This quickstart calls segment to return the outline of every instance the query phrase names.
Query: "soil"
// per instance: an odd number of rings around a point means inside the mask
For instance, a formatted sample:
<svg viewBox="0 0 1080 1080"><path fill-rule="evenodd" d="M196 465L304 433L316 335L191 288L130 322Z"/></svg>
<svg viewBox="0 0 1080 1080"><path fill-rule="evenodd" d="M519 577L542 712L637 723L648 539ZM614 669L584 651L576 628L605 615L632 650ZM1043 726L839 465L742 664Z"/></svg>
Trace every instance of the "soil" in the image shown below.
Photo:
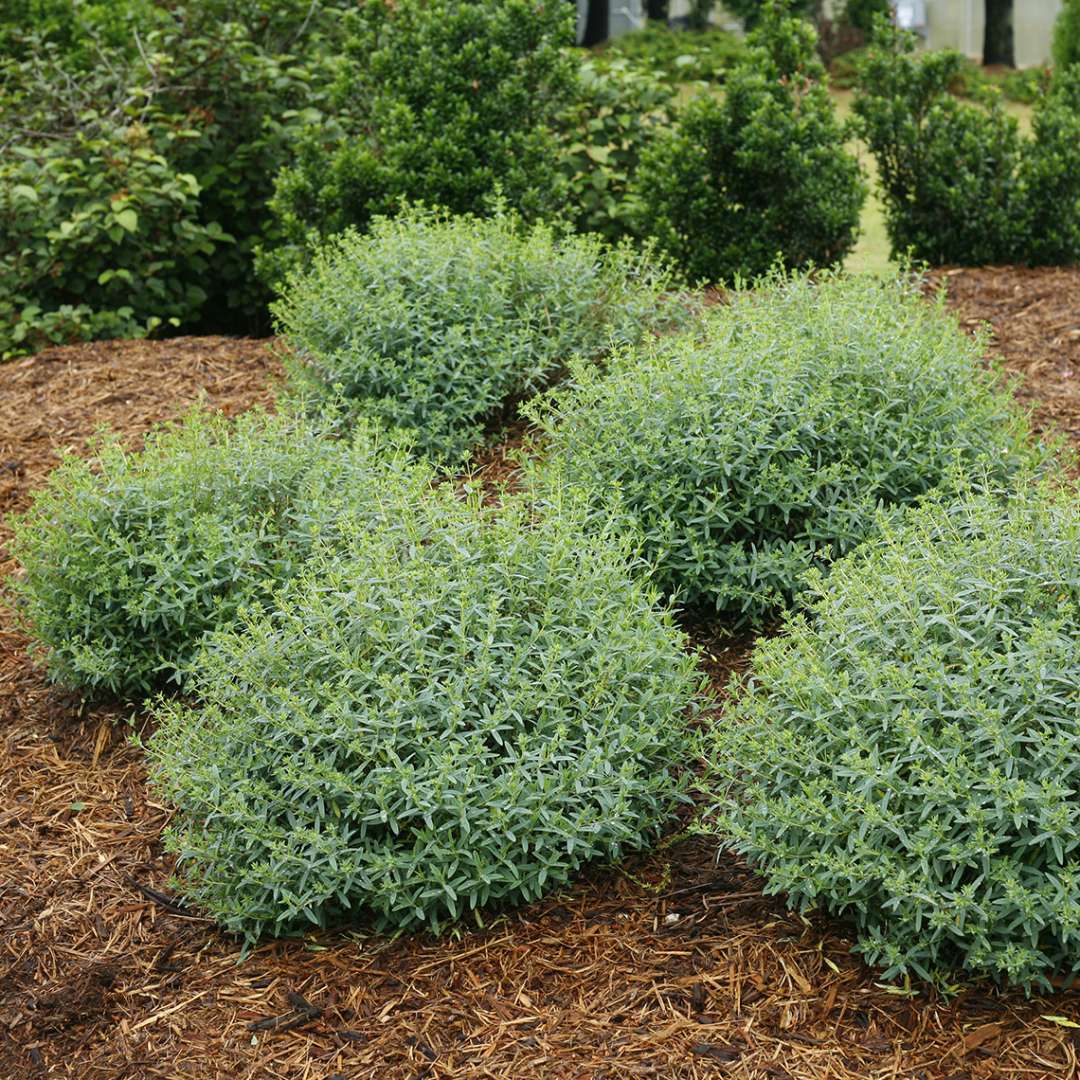
<svg viewBox="0 0 1080 1080"><path fill-rule="evenodd" d="M844 922L789 913L737 859L716 857L711 842L679 831L648 855L594 871L569 890L444 939L379 937L362 926L264 945L239 963L239 946L174 898L159 835L169 813L146 788L141 756L128 737L146 724L138 710L87 705L50 687L27 657L25 640L4 614L0 628L0 1078L205 1078L605 1080L628 1077L805 1080L1054 1078L1078 1076L1080 991L1033 999L977 983L947 1001L925 988L886 986L851 951L852 937ZM212 338L146 343L102 343L57 349L0 368L0 511L18 510L68 447L77 451L103 420L136 443L155 420L176 415L204 393L211 406L232 412L271 400L267 379L279 370L273 343ZM968 270L939 273L951 303L969 328L986 319L994 328L993 351L1025 380L1017 392L1035 407L1036 422L1080 441L1080 271ZM718 686L745 664L751 643L714 621L688 620L705 668ZM505 461L489 453L479 471L506 476Z"/></svg>

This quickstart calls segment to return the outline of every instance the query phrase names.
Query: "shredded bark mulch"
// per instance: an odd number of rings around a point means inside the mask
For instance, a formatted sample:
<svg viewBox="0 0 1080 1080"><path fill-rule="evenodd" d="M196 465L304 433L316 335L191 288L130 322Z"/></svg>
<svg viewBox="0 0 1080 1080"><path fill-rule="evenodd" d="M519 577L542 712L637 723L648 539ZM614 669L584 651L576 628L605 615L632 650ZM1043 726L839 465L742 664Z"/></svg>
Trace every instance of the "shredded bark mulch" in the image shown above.
<svg viewBox="0 0 1080 1080"><path fill-rule="evenodd" d="M1080 991L1030 999L977 983L947 1001L924 988L884 986L851 952L852 935L841 921L791 914L736 859L716 859L710 842L677 832L652 853L612 869L598 868L569 890L453 937L388 939L363 926L264 945L239 962L239 946L174 897L159 837L169 813L146 787L141 755L127 737L146 723L137 710L94 706L51 688L25 656L26 642L3 613L0 635L0 1077L193 1078L604 1080L631 1077L785 1080L1059 1078L1079 1075ZM204 392L212 406L233 412L270 399L266 378L279 370L270 343L215 338L73 346L0 367L0 511L18 510L67 446L78 448L103 420L136 442L154 420L178 414ZM944 273L951 302L969 327L988 319L1007 367L1022 374L1040 425L1054 424L1080 443L1080 271L981 270ZM689 621L688 625L717 686L745 665L749 643L720 625ZM506 473L497 454L478 462L482 472Z"/></svg>
<svg viewBox="0 0 1080 1080"><path fill-rule="evenodd" d="M992 350L1003 358L1007 370L1021 376L1017 397L1033 410L1033 422L1037 431L1056 431L1071 441L1080 443L1080 268L1034 268L1012 267L1004 269L955 269L936 272L932 280L945 283L949 303L965 327L972 330L987 322L992 328Z"/></svg>

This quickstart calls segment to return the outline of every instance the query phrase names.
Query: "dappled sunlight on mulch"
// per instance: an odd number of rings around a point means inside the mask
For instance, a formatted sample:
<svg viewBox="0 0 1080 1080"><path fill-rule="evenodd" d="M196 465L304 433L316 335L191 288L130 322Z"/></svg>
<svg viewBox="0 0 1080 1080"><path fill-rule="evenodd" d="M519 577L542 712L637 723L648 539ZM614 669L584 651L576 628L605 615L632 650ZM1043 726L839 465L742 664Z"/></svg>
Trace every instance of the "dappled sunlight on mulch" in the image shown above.
<svg viewBox="0 0 1080 1080"><path fill-rule="evenodd" d="M141 755L128 736L146 720L132 708L90 706L50 688L25 655L26 642L4 614L0 619L0 1077L159 1078L492 1078L496 1080L614 1080L624 1077L825 1080L988 1080L1076 1076L1080 1031L1045 1017L1080 1019L1080 992L1034 1000L979 984L951 1000L884 987L850 952L851 936L842 921L789 914L736 859L715 859L711 842L681 832L617 869L598 868L571 889L455 937L388 939L356 928L263 946L239 964L239 945L175 902L159 837L169 813L147 790ZM65 446L77 447L103 419L136 441L155 418L177 415L205 389L211 405L232 412L269 399L265 378L279 369L268 343L214 339L80 345L0 367L0 511L20 508ZM1080 271L959 272L947 277L950 294L965 320L991 319L1008 366L1027 375L1041 421L1080 437ZM699 615L683 619L716 686L745 666L750 641ZM478 464L484 482L508 479L507 455L489 450Z"/></svg>

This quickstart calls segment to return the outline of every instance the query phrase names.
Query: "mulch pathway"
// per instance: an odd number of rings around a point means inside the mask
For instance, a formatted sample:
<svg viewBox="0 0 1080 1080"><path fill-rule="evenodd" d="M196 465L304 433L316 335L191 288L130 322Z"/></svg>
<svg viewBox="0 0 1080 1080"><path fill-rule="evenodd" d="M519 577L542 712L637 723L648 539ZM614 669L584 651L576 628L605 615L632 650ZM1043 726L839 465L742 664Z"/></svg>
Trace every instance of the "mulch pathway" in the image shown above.
<svg viewBox="0 0 1080 1080"><path fill-rule="evenodd" d="M1080 1031L1049 1017L1080 1022L1080 992L1031 999L978 984L947 1001L927 991L886 986L850 952L851 938L843 922L788 913L737 860L716 857L709 842L677 832L650 855L592 873L562 894L441 940L379 937L362 926L264 946L238 964L238 945L174 901L159 836L169 812L146 790L141 756L127 736L146 721L131 709L93 707L49 687L25 657L25 642L4 615L0 637L0 1077L146 1078L490 1078L494 1080L613 1080L630 1077L784 1080L1059 1078L1079 1075ZM0 511L20 508L66 447L78 448L103 420L136 441L155 419L177 414L204 392L211 405L232 412L269 399L266 377L280 370L270 343L213 338L147 343L102 343L54 350L0 368ZM1080 442L1080 271L947 271L950 301L968 326L988 319L1006 366L1026 377L1021 395L1036 405L1036 418ZM717 684L744 665L749 644L716 624L690 627ZM488 457L483 471L502 472L499 460Z"/></svg>

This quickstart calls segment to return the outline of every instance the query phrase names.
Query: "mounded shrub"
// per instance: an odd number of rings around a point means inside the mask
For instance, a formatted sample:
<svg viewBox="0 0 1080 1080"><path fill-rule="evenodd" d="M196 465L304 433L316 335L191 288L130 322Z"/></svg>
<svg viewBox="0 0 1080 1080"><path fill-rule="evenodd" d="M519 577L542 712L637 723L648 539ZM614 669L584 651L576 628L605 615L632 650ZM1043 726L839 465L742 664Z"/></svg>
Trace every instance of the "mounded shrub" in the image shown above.
<svg viewBox="0 0 1080 1080"><path fill-rule="evenodd" d="M1048 88L1036 95L1032 137L1021 136L1016 119L1006 113L999 94L981 90L979 103L957 100L950 88L964 73L965 61L959 54L946 51L914 55L915 39L882 23L859 69L858 91L853 105L864 136L877 162L885 204L887 229L894 256L909 256L933 264L983 265L996 263L1065 264L1080 260L1080 71L1076 67L1055 72Z"/></svg>
<svg viewBox="0 0 1080 1080"><path fill-rule="evenodd" d="M877 507L901 507L964 476L995 487L1007 484L1013 473L1046 453L1028 443L1028 428L996 374L983 368L981 343L965 336L942 306L925 303L914 280L826 275L817 280L777 277L756 290L734 294L729 305L711 310L702 332L662 339L646 349L621 351L602 369L577 364L566 383L524 409L540 428L542 462L531 466L532 482L543 494L567 483L585 488L596 511L613 512L623 528L638 533L661 586L687 604L702 604L756 621L792 598L806 570L842 554L875 532Z"/></svg>
<svg viewBox="0 0 1080 1080"><path fill-rule="evenodd" d="M510 206L529 219L558 214L564 203L564 188L557 165L556 121L576 90L576 62L568 48L574 37L574 9L564 2L538 3L533 0L369 0L354 9L336 89L336 127L315 123L295 148L294 160L278 175L272 209L290 246L264 255L260 271L275 285L287 268L304 260L311 240L329 237L351 226L364 229L374 216L395 213L403 200L421 201L459 213L485 213L497 188Z"/></svg>
<svg viewBox="0 0 1080 1080"><path fill-rule="evenodd" d="M773 8L750 36L747 58L728 76L723 97L701 96L688 104L670 132L661 133L643 153L634 191L640 203L639 228L692 277L717 282L762 275L779 261L791 268L839 263L855 244L865 189L858 162L845 147L845 135L827 88L825 71L814 52L814 31L807 22L781 16Z"/></svg>
<svg viewBox="0 0 1080 1080"><path fill-rule="evenodd" d="M248 613L236 629L208 638L191 687L202 707L165 702L149 749L154 780L176 810L166 840L179 859L185 894L229 929L255 939L339 922L359 912L372 916L381 929L438 928L489 905L525 902L564 882L589 859L611 859L647 843L669 816L685 785L678 771L689 755L688 721L699 679L681 636L627 563L625 543L606 537L585 538L573 513L535 521L516 503L496 512L441 488L426 500L401 502L398 512L408 527L397 535L357 526L340 557L315 557L267 614Z"/></svg>
<svg viewBox="0 0 1080 1080"><path fill-rule="evenodd" d="M898 525L883 520L880 538L839 563L806 597L807 612L790 619L782 636L760 645L728 721L715 727L715 830L765 874L768 892L783 893L801 910L819 906L855 919L861 952L890 978L946 979L952 969L1049 990L1049 977L1080 972L1080 674L1080 522L1075 491L1053 494L1036 486L1006 506L986 497L923 508Z"/></svg>
<svg viewBox="0 0 1080 1080"><path fill-rule="evenodd" d="M14 521L13 551L23 570L11 579L15 606L53 680L67 686L134 697L166 682L187 683L190 662L206 632L230 623L242 607L266 603L275 587L295 574L318 542L332 542L343 512L372 521L385 517L379 486L394 482L413 492L424 490L431 478L427 469L407 464L399 450L380 447L378 437L362 426L351 442L332 441L317 425L285 415L248 414L234 421L196 409L177 424L153 431L141 452L128 452L113 440L102 443L93 462L69 457L51 476L26 513Z"/></svg>
<svg viewBox="0 0 1080 1080"><path fill-rule="evenodd" d="M1026 193L1023 228L1027 241L1016 253L1016 259L1035 264L1068 265L1080 262L1080 62L1066 69L1055 72L1048 88L1037 100L1032 120L1033 140L1027 145L1019 174L1021 186Z"/></svg>
<svg viewBox="0 0 1080 1080"><path fill-rule="evenodd" d="M593 356L612 344L634 342L676 310L663 296L673 280L665 267L627 247L608 249L596 237L560 237L544 224L525 230L511 218L451 217L415 208L394 219L378 218L367 235L351 231L323 246L310 270L293 275L272 311L299 361L293 365L294 383L311 396L341 394L361 412L413 434L418 449L446 462L458 459L483 438L485 424L511 400L543 387L575 353Z"/></svg>

